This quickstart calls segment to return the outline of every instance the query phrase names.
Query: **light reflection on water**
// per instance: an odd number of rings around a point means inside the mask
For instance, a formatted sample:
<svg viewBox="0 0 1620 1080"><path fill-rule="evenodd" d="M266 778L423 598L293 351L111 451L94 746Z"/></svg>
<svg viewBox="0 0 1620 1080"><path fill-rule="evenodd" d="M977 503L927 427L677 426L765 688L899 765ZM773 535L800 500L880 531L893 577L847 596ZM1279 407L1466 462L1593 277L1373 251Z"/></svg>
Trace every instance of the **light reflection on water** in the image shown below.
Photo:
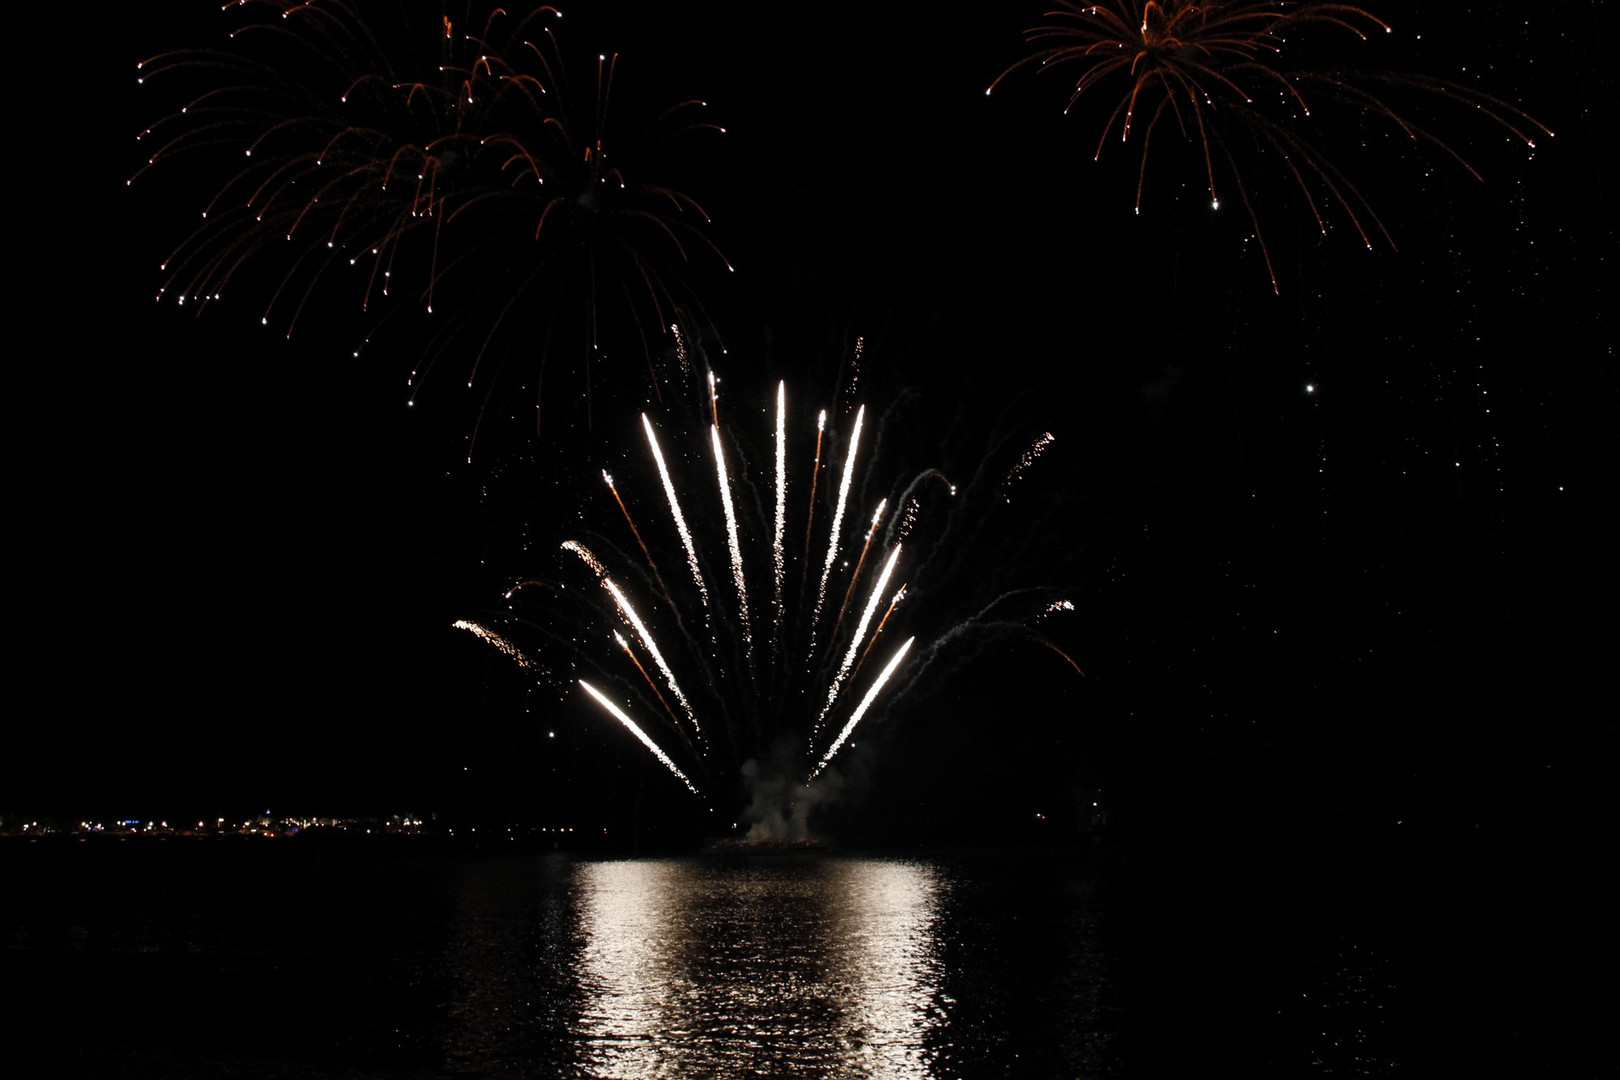
<svg viewBox="0 0 1620 1080"><path fill-rule="evenodd" d="M907 1080L998 1074L1097 1078L1111 1075L1116 1012L1102 1001L1110 992L1112 954L1089 875L1045 859L982 863L919 858L792 856L578 861L556 858L471 867L455 887L440 970L450 991L435 1038L449 1071L457 1076L633 1078L735 1076L892 1077Z"/></svg>
<svg viewBox="0 0 1620 1080"><path fill-rule="evenodd" d="M581 864L575 877L583 942L577 969L584 1003L574 1037L587 1074L609 1078L796 1073L928 1077L927 1035L946 1019L941 1007L940 950L934 933L943 876L932 866L901 860L788 860L762 859L740 864L649 860Z"/></svg>
<svg viewBox="0 0 1620 1080"><path fill-rule="evenodd" d="M894 858L809 855L607 861L408 850L274 846L14 849L0 896L0 975L8 985L70 988L13 1001L6 1062L50 1062L46 1075L150 1079L217 1075L381 1080L769 1076L1103 1080L1115 1076L1451 1075L1459 1052L1484 1076L1500 1064L1555 1061L1565 1050L1550 1038L1527 1045L1521 1018L1535 1015L1549 983L1540 948L1503 952L1499 929L1524 917L1517 908L1490 908L1441 937L1470 908L1452 900L1412 913L1413 890L1285 871L1250 862L1119 864L1053 851ZM266 1023L266 1002L296 1002L284 1022ZM1412 1032L1448 1033L1433 1050Z"/></svg>

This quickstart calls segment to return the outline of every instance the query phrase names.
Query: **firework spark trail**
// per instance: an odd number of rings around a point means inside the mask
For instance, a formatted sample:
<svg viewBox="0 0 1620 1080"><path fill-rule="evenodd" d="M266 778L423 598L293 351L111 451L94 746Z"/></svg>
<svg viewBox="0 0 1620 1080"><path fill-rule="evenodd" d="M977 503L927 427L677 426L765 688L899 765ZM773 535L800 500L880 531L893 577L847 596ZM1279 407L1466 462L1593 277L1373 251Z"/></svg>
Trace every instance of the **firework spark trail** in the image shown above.
<svg viewBox="0 0 1620 1080"><path fill-rule="evenodd" d="M694 732L702 739L703 732L691 704L679 686L673 673L654 639L630 604L628 599L612 579L604 576L601 583L608 590L627 619L632 624L646 649L665 678L671 692L675 695L692 726Z"/></svg>
<svg viewBox="0 0 1620 1080"><path fill-rule="evenodd" d="M199 226L166 259L164 296L205 308L251 264L273 266L280 277L260 317L293 329L309 301L341 276L357 283L361 310L375 312L363 341L405 311L436 314L411 379L412 394L437 362L453 355L471 360L466 383L486 383L479 418L497 389L516 390L510 359L526 341L537 341L541 371L562 323L582 359L577 373L589 402L591 357L615 342L597 328L622 323L639 339L654 394L661 394L648 338L675 314L693 328L708 322L689 270L694 246L729 266L707 238L708 217L691 197L656 181L664 146L699 132L724 132L698 115L704 104L690 99L662 111L637 140L616 137L615 55L595 54L595 96L572 97L566 75L574 62L546 24L562 16L551 6L462 5L466 24L419 18L410 4L378 5L345 0L236 1L224 7L262 16L233 19L228 47L168 51L139 64L138 82L169 84L178 109L137 136L154 148L135 177L171 159L178 165L198 151L227 150ZM446 288L460 282L460 302L445 305Z"/></svg>
<svg viewBox="0 0 1620 1080"><path fill-rule="evenodd" d="M625 619L632 625L645 648L664 677L669 688L679 702L695 733L703 740L704 734L692 706L682 690L656 642L624 593L606 572L593 553L577 542L565 541L562 547L578 556L595 572L600 583L613 599Z"/></svg>
<svg viewBox="0 0 1620 1080"><path fill-rule="evenodd" d="M675 487L658 444L654 430L648 416L643 412L642 419L649 445L662 481L675 523L687 556L689 566L699 591L707 620L709 616L709 602L707 590L701 573L693 539L681 510Z"/></svg>
<svg viewBox="0 0 1620 1080"><path fill-rule="evenodd" d="M816 504L815 500L827 415L825 409L818 413L816 441L812 467L809 498L807 508L805 536L803 549L807 554L810 549ZM803 559L800 589L801 596L806 585L809 566L809 559Z"/></svg>
<svg viewBox="0 0 1620 1080"><path fill-rule="evenodd" d="M604 566L589 549L576 541L569 540L562 543L562 548L574 554L585 562L599 580L607 577L607 572ZM507 595L511 596L514 587Z"/></svg>
<svg viewBox="0 0 1620 1080"><path fill-rule="evenodd" d="M858 674L865 662L871 650L880 638L889 619L898 605L904 598L906 594L906 588L904 584L895 594L878 625L856 663L852 671L852 677Z"/></svg>
<svg viewBox="0 0 1620 1080"><path fill-rule="evenodd" d="M834 631L841 625L849 603L859 579L874 535L887 505L887 499L880 501L865 537L862 548L844 595L837 615L833 623Z"/></svg>
<svg viewBox="0 0 1620 1080"><path fill-rule="evenodd" d="M907 639L891 658L865 695L838 736L810 774L809 780L813 781L822 772L846 741L907 653L916 638Z"/></svg>
<svg viewBox="0 0 1620 1080"><path fill-rule="evenodd" d="M864 404L857 411L853 427L835 508L826 557L818 589L817 597L810 625L810 657L815 655L815 634L824 602L827 583L838 552L839 535L852 481L864 416Z"/></svg>
<svg viewBox="0 0 1620 1080"><path fill-rule="evenodd" d="M744 576L743 558L735 513L718 426L711 426L710 430L718 483L726 523L728 544L733 574L738 594L739 622L743 632L747 657L751 664L753 648L747 589Z"/></svg>
<svg viewBox="0 0 1620 1080"><path fill-rule="evenodd" d="M628 715L601 692L582 678L578 684L585 690L604 708L617 719L663 764L695 795L701 794L696 786L655 741L650 738Z"/></svg>
<svg viewBox="0 0 1620 1080"><path fill-rule="evenodd" d="M829 687L827 698L815 723L811 738L817 738L865 637L865 633L877 606L886 590L888 582L901 552L901 547L896 545L873 588L855 632L852 636L849 647Z"/></svg>
<svg viewBox="0 0 1620 1080"><path fill-rule="evenodd" d="M864 347L864 336L858 336L855 341L850 364L850 375L844 390L846 401L852 401L859 392L859 387L861 368L861 363ZM848 410L847 403L845 409L846 415Z"/></svg>
<svg viewBox="0 0 1620 1080"><path fill-rule="evenodd" d="M452 624L453 628L467 631L489 644L524 668L534 668L532 662L512 643L496 632L480 624L467 620L457 620Z"/></svg>
<svg viewBox="0 0 1620 1080"><path fill-rule="evenodd" d="M611 474L604 469L602 475L638 545L661 592L673 609L674 603L653 557L617 489Z"/></svg>
<svg viewBox="0 0 1620 1080"><path fill-rule="evenodd" d="M616 642L635 667L657 699L664 711L669 717L677 732L681 732L684 739L684 732L681 731L679 719L675 714L642 663L621 633L615 631L613 636Z"/></svg>
<svg viewBox="0 0 1620 1080"><path fill-rule="evenodd" d="M675 341L675 353L679 369L683 376L690 376L690 366L687 348L678 323L671 323L668 328Z"/></svg>
<svg viewBox="0 0 1620 1080"><path fill-rule="evenodd" d="M1086 676L1084 672L1069 654L1045 636L1033 631L1027 631L1029 638L1053 652L1067 663L1070 668L1083 678Z"/></svg>
<svg viewBox="0 0 1620 1080"><path fill-rule="evenodd" d="M905 541L915 521L920 505L920 489L931 479L936 479L943 483L953 498L957 492L956 485L939 469L931 468L925 470L913 478L901 495L899 501L903 509L891 522L887 538L889 542Z"/></svg>
<svg viewBox="0 0 1620 1080"><path fill-rule="evenodd" d="M592 687L592 697L624 724L690 789L709 799L738 793L747 762L764 760L776 746L793 747L795 777L811 783L834 760L881 697L892 698L928 679L933 663L983 633L1016 637L1049 648L1081 675L1072 658L1028 624L1073 606L1050 588L971 596L978 610L962 618L958 590L922 593L959 614L937 613L947 632L919 648L903 613L895 635L905 639L869 685L865 668L910 589L939 579L975 585L981 572L958 547L961 538L999 567L1011 559L1002 533L989 531L979 513L1002 505L1009 445L981 461L963 500L943 473L928 468L901 485L896 515L886 512L894 496L879 502L853 564L843 558L839 541L857 470L885 458L882 422L866 430L863 407L854 412L818 593L808 591L808 563L816 562L814 529L807 523L805 547L793 553L805 570L791 610L784 606L787 515L788 425L785 383L779 383L772 446L774 470L756 469L747 444L720 432L711 382L708 433L719 499L703 485L678 493L650 416L641 414L649 448L706 614L707 631L692 633L680 614L699 602L678 580L658 580L650 548L659 542L656 532L642 537L610 475L602 474L646 561L641 567L630 545L612 547L605 562L576 539L561 544L589 569L610 599L558 583L544 583L560 601L578 596L534 628L603 673L591 677L632 703L652 725L644 731ZM745 537L756 546L762 572L766 531L771 535L776 627L769 665L755 666L744 556ZM720 596L710 605L703 574L716 572L721 514L739 603L736 616ZM849 577L836 618L819 627L834 563ZM700 469L702 432L690 429L679 440L681 459ZM865 579L865 561L872 546L891 549L870 582ZM909 584L895 582L903 549L912 556ZM903 544L891 536L909 530L920 500L925 506L911 539ZM869 589L854 623L846 622L857 588ZM826 428L824 411L817 424L815 481ZM598 657L590 642L611 632L614 644ZM651 612L646 622L619 581L634 582L635 602ZM663 560L668 565L674 538L665 532ZM522 654L484 637L521 663ZM803 512L812 521L817 508L814 497ZM774 482L774 507L762 489Z"/></svg>
<svg viewBox="0 0 1620 1080"><path fill-rule="evenodd" d="M785 572L784 536L786 511L786 422L785 381L781 381L777 393L777 414L775 436L775 508L773 526L774 607L773 618L773 640L780 640L783 605L782 596Z"/></svg>
<svg viewBox="0 0 1620 1080"><path fill-rule="evenodd" d="M1359 189L1307 135L1322 131L1306 96L1322 99L1358 123L1360 148L1368 148L1367 130L1382 127L1412 143L1427 143L1479 177L1463 155L1385 100L1385 91L1404 88L1420 97L1451 101L1484 116L1533 149L1537 130L1553 133L1516 106L1465 84L1420 75L1292 66L1288 42L1346 32L1366 42L1375 29L1389 35L1393 27L1360 5L1322 0L1284 3L1268 0L1116 0L1111 4L1061 0L1046 16L1057 21L1026 30L1031 52L996 78L986 95L1016 70L1066 71L1073 84L1064 113L1112 82L1121 92L1099 134L1097 158L1117 125L1121 142L1129 142L1135 120L1142 137L1134 210L1142 212L1150 151L1160 124L1171 120L1200 160L1212 210L1221 208L1217 172L1224 173L1236 189L1275 292L1281 290L1256 210L1243 165L1230 137L1241 132L1253 158L1273 160L1290 180L1323 236L1329 231L1324 211L1338 207L1367 248L1373 248L1372 229L1394 248L1393 239Z"/></svg>
<svg viewBox="0 0 1620 1080"><path fill-rule="evenodd" d="M1001 486L1002 495L1005 501L1011 502L1011 488L1022 475L1041 455L1047 446L1054 442L1054 436L1049 432L1043 432L1031 445L1009 471Z"/></svg>

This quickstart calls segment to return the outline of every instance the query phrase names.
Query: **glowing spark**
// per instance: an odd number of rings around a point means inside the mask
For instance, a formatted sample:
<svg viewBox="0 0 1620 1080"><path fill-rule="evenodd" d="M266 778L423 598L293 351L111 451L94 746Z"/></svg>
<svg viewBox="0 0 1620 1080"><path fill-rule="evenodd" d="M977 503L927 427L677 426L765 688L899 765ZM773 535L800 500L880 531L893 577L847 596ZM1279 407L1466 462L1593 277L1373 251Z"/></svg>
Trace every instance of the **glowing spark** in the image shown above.
<svg viewBox="0 0 1620 1080"><path fill-rule="evenodd" d="M643 555L661 592L669 599L669 590L663 579L655 561L618 491L611 475L604 468L602 475Z"/></svg>
<svg viewBox="0 0 1620 1080"><path fill-rule="evenodd" d="M900 555L901 547L896 545L871 593L856 630L852 637L847 651L829 687L826 701L816 722L812 738L818 733L833 705L844 680L859 650L876 607L886 590L889 579Z"/></svg>
<svg viewBox="0 0 1620 1080"><path fill-rule="evenodd" d="M605 568L592 552L576 541L568 540L562 544L563 550L569 551L581 558L599 579L605 577L607 573Z"/></svg>
<svg viewBox="0 0 1620 1080"><path fill-rule="evenodd" d="M675 676L651 634L623 592L606 572L593 554L577 541L565 541L562 547L580 557L596 574L600 583L614 600L621 613L635 630L644 647L653 659L669 688L680 704L694 730L702 738L702 731L692 706L679 686Z"/></svg>
<svg viewBox="0 0 1620 1080"><path fill-rule="evenodd" d="M698 789L661 748L621 709L588 682L581 679L578 684L585 690L605 709L618 720L676 777L695 795L699 794Z"/></svg>
<svg viewBox="0 0 1620 1080"><path fill-rule="evenodd" d="M901 541L905 540L909 535L911 529L915 522L919 507L919 501L914 497L907 500L904 510L896 531L896 538Z"/></svg>
<svg viewBox="0 0 1620 1080"><path fill-rule="evenodd" d="M840 733L810 775L810 780L813 780L820 774L846 741L908 651L916 637L912 637L907 639L891 658L865 695Z"/></svg>
<svg viewBox="0 0 1620 1080"><path fill-rule="evenodd" d="M675 351L678 364L683 377L690 376L690 367L687 349L679 324L671 323L669 329L675 341Z"/></svg>
<svg viewBox="0 0 1620 1080"><path fill-rule="evenodd" d="M834 629L841 625L856 586L859 580L872 539L886 507L887 499L880 501L864 539L861 551L842 600L838 614L834 621Z"/></svg>
<svg viewBox="0 0 1620 1080"><path fill-rule="evenodd" d="M662 481L675 523L688 559L689 567L700 594L706 615L709 607L708 595L699 565L692 536L681 511L675 488L649 419L643 412L642 419L649 445Z"/></svg>
<svg viewBox="0 0 1620 1080"><path fill-rule="evenodd" d="M775 634L779 636L783 610L782 595L785 572L784 538L786 507L786 422L785 381L779 383L777 395L777 414L775 438L776 464L776 493L773 534L774 586L774 619Z"/></svg>
<svg viewBox="0 0 1620 1080"><path fill-rule="evenodd" d="M818 412L816 445L811 473L810 491L807 511L804 547L804 552L808 553L810 549L816 502L815 500L827 414L825 410ZM810 564L805 558L802 562L801 583L800 588L802 593Z"/></svg>
<svg viewBox="0 0 1620 1080"><path fill-rule="evenodd" d="M1045 637L1032 632L1030 636L1035 640L1065 661L1071 669L1084 679L1085 673L1073 659L1062 649Z"/></svg>
<svg viewBox="0 0 1620 1080"><path fill-rule="evenodd" d="M467 631L489 644L522 666L528 668L535 667L516 646L496 632L480 624L466 620L457 620L452 624L453 628Z"/></svg>
<svg viewBox="0 0 1620 1080"><path fill-rule="evenodd" d="M1019 479L1024 471L1032 465L1041 455L1047 446L1054 442L1054 436L1049 432L1044 432L1023 454L1020 459L1009 472L1002 485L1003 497L1005 501L1011 502L1010 490L1015 481Z"/></svg>
<svg viewBox="0 0 1620 1080"><path fill-rule="evenodd" d="M906 592L906 587L902 586L895 594L878 625L869 640L854 668L852 674L858 674L875 644L880 639L888 620L899 603L904 599Z"/></svg>
<svg viewBox="0 0 1620 1080"><path fill-rule="evenodd" d="M837 498L827 553L818 589L817 600L811 622L811 652L814 653L814 632L825 597L826 585L838 552L838 540L852 479L864 416L864 404L857 411Z"/></svg>
<svg viewBox="0 0 1620 1080"><path fill-rule="evenodd" d="M744 577L743 560L736 517L718 427L712 425L710 430L719 487L726 524L728 544L735 584L738 592L739 618L750 660L752 656L752 641L747 590Z"/></svg>
<svg viewBox="0 0 1620 1080"><path fill-rule="evenodd" d="M1065 112L1114 85L1118 94L1097 141L1097 158L1117 124L1121 143L1140 131L1135 210L1141 214L1148 177L1149 148L1159 146L1175 127L1195 151L1213 212L1221 209L1218 175L1235 188L1275 291L1280 288L1255 207L1263 201L1246 179L1245 153L1279 163L1322 235L1328 233L1328 212L1337 207L1369 249L1376 234L1394 243L1364 196L1325 151L1312 142L1310 96L1441 152L1478 179L1479 173L1451 146L1398 111L1385 92L1398 90L1472 109L1532 148L1534 130L1546 128L1517 107L1472 86L1447 80L1377 71L1350 72L1317 66L1291 67L1281 63L1295 34L1306 39L1344 31L1366 42L1374 29L1390 33L1391 27L1361 5L1324 0L1116 0L1111 4L1059 0L1046 23L1025 31L1031 52L997 77L991 89L1017 70L1068 72L1071 87Z"/></svg>
<svg viewBox="0 0 1620 1080"><path fill-rule="evenodd" d="M616 630L613 635L616 642L635 667L647 685L657 698L661 706L679 730L679 721L668 703L626 639Z"/></svg>

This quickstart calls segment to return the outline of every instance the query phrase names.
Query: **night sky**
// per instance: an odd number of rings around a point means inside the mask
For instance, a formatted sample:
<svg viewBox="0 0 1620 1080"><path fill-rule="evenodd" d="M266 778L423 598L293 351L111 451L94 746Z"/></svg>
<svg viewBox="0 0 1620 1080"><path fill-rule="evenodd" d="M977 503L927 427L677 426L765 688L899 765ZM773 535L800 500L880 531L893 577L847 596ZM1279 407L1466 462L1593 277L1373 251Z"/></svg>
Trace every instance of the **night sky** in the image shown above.
<svg viewBox="0 0 1620 1080"><path fill-rule="evenodd" d="M1039 813L1068 827L1098 798L1118 829L1173 836L1258 832L1515 837L1582 834L1605 818L1613 740L1613 530L1601 523L1615 487L1614 203L1600 149L1614 129L1609 23L1594 0L1378 5L1397 33L1375 44L1378 65L1477 82L1558 132L1531 156L1461 109L1434 109L1432 127L1486 175L1479 184L1441 154L1416 155L1354 128L1324 136L1399 245L1367 251L1342 224L1322 240L1286 183L1261 172L1252 184L1281 291L1275 295L1235 203L1212 215L1197 160L1163 133L1134 216L1137 158L1129 145L1091 156L1113 98L1104 90L1064 118L1059 80L1017 78L985 97L1042 5L974 4L966 17L911 5L881 16L832 9L593 2L568 6L558 34L571 54L618 50L625 109L701 97L726 135L693 139L674 166L737 272L695 258L691 276L725 340L726 403L763 402L778 380L829 395L857 335L863 337L862 399L879 409L902 397L937 430L943 468L968 471L987 439L1052 432L1056 441L1020 484L1041 556L1009 579L1066 588L1077 607L1051 634L1087 673L1081 680L1036 647L991 641L879 718L839 823L884 838L1026 835ZM179 2L38 28L16 96L23 137L12 143L12 383L6 401L8 646L1 669L0 814L441 813L446 817L593 824L682 805L684 795L646 754L584 704L530 691L522 671L450 624L494 609L511 580L557 568L551 534L600 510L601 491L557 480L591 468L638 404L640 360L603 371L591 423L559 404L538 437L525 399L497 407L467 464L468 405L450 379L407 411L408 340L350 356L363 323L352 310L318 310L289 342L257 324L262 294L195 314L154 300L161 260L186 233L212 181L180 162L125 185L143 158L133 134L162 115L164 95L135 86L135 62L169 48L219 45L228 21L212 3Z"/></svg>

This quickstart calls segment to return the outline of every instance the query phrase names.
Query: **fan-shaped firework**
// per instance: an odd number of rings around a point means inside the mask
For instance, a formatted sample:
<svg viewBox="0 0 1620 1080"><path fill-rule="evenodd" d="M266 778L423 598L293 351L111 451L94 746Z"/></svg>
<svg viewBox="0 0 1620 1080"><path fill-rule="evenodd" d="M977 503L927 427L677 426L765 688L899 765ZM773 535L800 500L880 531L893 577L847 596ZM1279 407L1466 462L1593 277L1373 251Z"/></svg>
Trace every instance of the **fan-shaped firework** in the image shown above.
<svg viewBox="0 0 1620 1080"><path fill-rule="evenodd" d="M1235 192L1248 217L1275 290L1278 284L1247 175L1262 163L1273 165L1303 200L1324 235L1334 214L1341 214L1369 248L1377 235L1393 247L1393 240L1359 188L1316 141L1322 115L1339 114L1363 131L1375 124L1450 157L1477 177L1473 165L1394 101L1409 92L1432 102L1445 100L1479 114L1533 149L1537 133L1552 133L1520 109L1487 93L1444 79L1382 71L1349 70L1323 64L1308 51L1332 32L1363 40L1390 32L1391 27L1365 7L1319 0L1115 0L1089 4L1059 0L1060 8L1047 13L1052 22L1025 31L1033 52L999 75L987 94L1011 74L1031 66L1064 73L1074 82L1066 110L1113 85L1121 91L1099 135L1097 157L1112 135L1127 143L1135 132L1140 140L1135 210L1142 208L1150 151L1156 135L1176 135L1196 149L1212 207L1219 209L1224 193Z"/></svg>
<svg viewBox="0 0 1620 1080"><path fill-rule="evenodd" d="M844 415L840 430L829 427L828 415L793 411L785 383L774 394L769 453L750 455L725 422L710 377L710 397L697 405L697 425L687 430L642 414L637 441L645 445L602 476L604 521L564 541L561 577L521 581L508 592L509 611L482 621L457 623L512 655L510 640L533 640L564 653L579 688L635 736L679 782L721 809L733 809L761 760L809 785L835 760L864 721L921 678L933 659L986 634L1009 633L1041 643L1078 668L1034 623L1073 606L1049 587L1002 591L999 584L1037 534L1009 503L1004 473L1028 471L1052 435L987 456L962 492L935 468L903 473L888 484L875 479L870 460L884 456L876 423L862 406ZM523 654L526 664L544 663L539 650Z"/></svg>
<svg viewBox="0 0 1620 1080"><path fill-rule="evenodd" d="M412 311L433 317L410 394L452 353L469 387L482 386L480 413L498 386L529 380L537 394L548 351L567 349L589 395L591 357L607 346L598 326L631 327L633 337L615 342L648 358L665 328L689 316L702 324L701 307L685 282L687 258L698 249L725 263L702 229L707 218L693 199L655 180L654 152L708 124L700 101L683 102L655 117L640 138L618 139L608 125L617 56L593 57L594 86L582 96L572 90L553 31L556 8L490 9L481 17L421 19L408 5L352 5L341 0L239 0L235 7L269 13L233 31L227 50L175 52L141 64L142 79L176 84L191 98L141 138L156 144L146 167L171 161L225 176L196 229L163 264L169 276L158 297L201 307L223 300L253 263L271 265L273 281L259 319L292 335L313 294L347 278L376 327Z"/></svg>

